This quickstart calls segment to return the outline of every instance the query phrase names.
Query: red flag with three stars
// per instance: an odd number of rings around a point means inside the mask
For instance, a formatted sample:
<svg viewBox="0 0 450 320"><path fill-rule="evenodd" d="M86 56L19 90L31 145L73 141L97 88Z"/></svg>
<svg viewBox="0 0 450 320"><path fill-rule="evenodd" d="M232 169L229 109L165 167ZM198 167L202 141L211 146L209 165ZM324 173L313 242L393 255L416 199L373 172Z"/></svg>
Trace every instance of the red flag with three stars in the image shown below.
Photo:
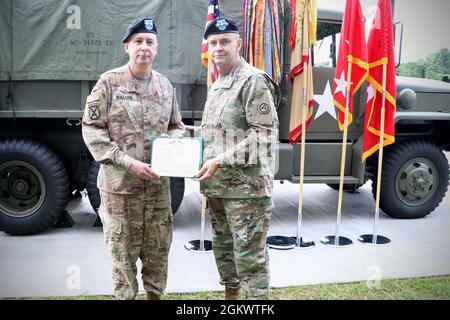
<svg viewBox="0 0 450 320"><path fill-rule="evenodd" d="M394 143L395 139L395 131L394 118L396 107L396 85L395 70L394 49L393 28L391 8L391 0L378 0L377 11L373 22L368 41L369 69L366 111L365 112L363 154L362 161L378 150L379 146L382 113L381 112L383 96L382 78L383 76L383 65L386 65L386 87L384 125L384 133L383 146Z"/></svg>
<svg viewBox="0 0 450 320"><path fill-rule="evenodd" d="M347 0L341 31L339 49L333 87L333 101L338 110L338 122L340 130L344 129L345 112L348 112L348 125L352 122L353 97L367 77L368 73L367 54L367 50L365 38L365 30L361 6L359 0ZM348 62L351 62L351 79L349 105L348 111L346 109L347 90L346 86L348 73Z"/></svg>

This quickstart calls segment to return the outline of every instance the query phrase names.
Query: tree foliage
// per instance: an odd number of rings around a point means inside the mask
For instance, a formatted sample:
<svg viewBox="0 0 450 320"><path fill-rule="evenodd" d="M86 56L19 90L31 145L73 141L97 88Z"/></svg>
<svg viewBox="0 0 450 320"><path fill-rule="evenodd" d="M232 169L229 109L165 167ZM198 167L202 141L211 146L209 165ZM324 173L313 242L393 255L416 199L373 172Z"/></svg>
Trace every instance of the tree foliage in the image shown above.
<svg viewBox="0 0 450 320"><path fill-rule="evenodd" d="M397 74L401 76L406 76L439 80L441 80L445 76L450 76L450 50L447 48L441 48L438 52L431 54L425 58L419 60L415 62L406 63L401 65L397 68Z"/></svg>

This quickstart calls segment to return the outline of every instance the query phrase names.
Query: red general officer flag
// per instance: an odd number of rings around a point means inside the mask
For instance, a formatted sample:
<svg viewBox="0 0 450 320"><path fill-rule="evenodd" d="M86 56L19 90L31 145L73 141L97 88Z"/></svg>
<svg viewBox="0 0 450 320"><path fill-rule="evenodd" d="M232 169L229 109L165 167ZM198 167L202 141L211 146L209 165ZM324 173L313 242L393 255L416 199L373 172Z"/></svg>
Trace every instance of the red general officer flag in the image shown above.
<svg viewBox="0 0 450 320"><path fill-rule="evenodd" d="M373 22L368 41L369 71L367 95L367 101L365 115L363 154L362 161L378 150L380 137L381 112L383 96L382 80L383 74L383 65L386 65L387 72L386 77L386 87L384 129L384 146L394 143L395 139L394 118L396 107L396 84L395 71L394 50L393 29L391 9L391 0L378 0L377 11Z"/></svg>
<svg viewBox="0 0 450 320"><path fill-rule="evenodd" d="M347 0L346 5L343 22L341 29L338 57L333 88L333 101L338 109L338 122L340 130L344 129L345 112L348 112L348 124L352 123L353 101L353 97L367 77L368 72L367 55L367 50L365 38L365 31L361 6L359 0ZM348 70L348 63L351 63L351 69L350 80L351 84L350 89L349 106L348 111L346 110Z"/></svg>

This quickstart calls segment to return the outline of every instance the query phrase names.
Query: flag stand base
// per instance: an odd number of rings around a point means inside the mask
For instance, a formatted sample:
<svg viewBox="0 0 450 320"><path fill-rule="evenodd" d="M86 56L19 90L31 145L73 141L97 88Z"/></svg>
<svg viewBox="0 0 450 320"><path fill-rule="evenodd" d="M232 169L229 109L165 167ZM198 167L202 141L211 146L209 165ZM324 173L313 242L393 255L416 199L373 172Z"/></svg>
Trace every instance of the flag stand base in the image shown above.
<svg viewBox="0 0 450 320"><path fill-rule="evenodd" d="M365 244L376 246L380 245L385 245L391 243L391 241L389 238L379 235L377 235L376 243L373 243L373 235L371 234L365 234L360 236L359 235L358 240L361 242Z"/></svg>
<svg viewBox="0 0 450 320"><path fill-rule="evenodd" d="M298 237L300 238L294 237L289 237L295 241L295 245L294 249L310 249L315 247L315 243L312 239L305 237Z"/></svg>
<svg viewBox="0 0 450 320"><path fill-rule="evenodd" d="M186 249L191 251L200 253L204 253L208 252L212 250L212 241L208 240L204 240L203 243L204 241L203 249L202 249L200 244L201 240L192 240L185 243L184 246Z"/></svg>
<svg viewBox="0 0 450 320"><path fill-rule="evenodd" d="M328 246L333 247L347 247L352 245L353 243L351 239L341 236L339 236L338 241L339 242L335 243L335 236L333 235L329 235L331 236L326 236L321 238L321 243Z"/></svg>
<svg viewBox="0 0 450 320"><path fill-rule="evenodd" d="M289 237L276 235L274 236L268 236L266 240L266 243L268 247L272 249L283 250L288 250L293 249L296 245L296 238Z"/></svg>

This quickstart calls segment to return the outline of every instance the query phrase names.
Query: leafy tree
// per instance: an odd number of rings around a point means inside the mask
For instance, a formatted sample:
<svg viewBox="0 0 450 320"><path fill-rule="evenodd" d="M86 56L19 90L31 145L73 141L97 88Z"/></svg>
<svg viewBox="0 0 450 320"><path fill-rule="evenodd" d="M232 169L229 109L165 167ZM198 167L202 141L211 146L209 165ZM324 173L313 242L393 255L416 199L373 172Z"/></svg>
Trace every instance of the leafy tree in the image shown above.
<svg viewBox="0 0 450 320"><path fill-rule="evenodd" d="M439 80L442 80L443 76L450 74L450 50L447 48L443 48L435 53L431 54L424 59L420 59L415 62L406 63L401 65L397 68L397 74L403 76L407 76Z"/></svg>

